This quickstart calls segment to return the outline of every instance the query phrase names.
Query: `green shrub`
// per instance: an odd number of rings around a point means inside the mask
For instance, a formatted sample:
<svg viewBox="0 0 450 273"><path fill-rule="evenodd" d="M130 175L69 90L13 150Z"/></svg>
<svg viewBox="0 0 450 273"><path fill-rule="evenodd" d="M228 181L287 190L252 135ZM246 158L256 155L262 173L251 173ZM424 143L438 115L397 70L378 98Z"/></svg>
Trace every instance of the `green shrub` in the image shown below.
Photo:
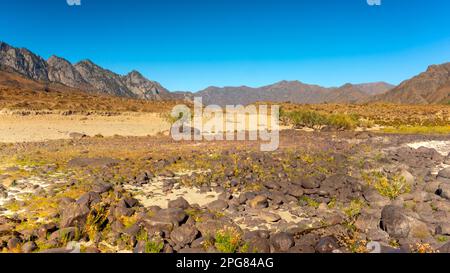
<svg viewBox="0 0 450 273"><path fill-rule="evenodd" d="M365 205L365 203L359 199L356 199L351 201L348 207L344 208L344 212L349 218L353 218L359 215L360 214L362 209Z"/></svg>
<svg viewBox="0 0 450 273"><path fill-rule="evenodd" d="M144 251L146 253L159 253L163 250L164 246L164 245L163 241L159 238L151 238L145 230L141 230L138 234L136 238L139 242L140 241L144 242L145 246Z"/></svg>
<svg viewBox="0 0 450 273"><path fill-rule="evenodd" d="M325 116L314 111L295 111L287 114L288 118L288 119L292 125L296 128L308 127L309 128L318 129L326 123L326 116Z"/></svg>
<svg viewBox="0 0 450 273"><path fill-rule="evenodd" d="M396 175L395 177L394 175L391 179L384 177L380 177L375 181L374 186L375 188L380 194L393 200L394 199L398 197L400 195L405 193L409 193L411 190L411 186L407 183L405 178L403 176Z"/></svg>
<svg viewBox="0 0 450 273"><path fill-rule="evenodd" d="M234 253L238 252L242 242L241 239L241 235L236 229L232 228L225 228L225 229L218 231L215 236L215 246L220 252L225 253Z"/></svg>
<svg viewBox="0 0 450 273"><path fill-rule="evenodd" d="M356 128L358 124L358 120L355 119L350 116L341 114L333 114L329 116L328 116L326 120L326 125L327 125L334 129L339 130L350 130Z"/></svg>
<svg viewBox="0 0 450 273"><path fill-rule="evenodd" d="M353 115L337 114L323 114L316 111L295 111L286 113L284 112L280 116L283 122L291 124L296 128L301 128L305 127L314 129L318 130L325 126L329 127L336 130L350 130L356 128L359 124L359 120L358 116Z"/></svg>

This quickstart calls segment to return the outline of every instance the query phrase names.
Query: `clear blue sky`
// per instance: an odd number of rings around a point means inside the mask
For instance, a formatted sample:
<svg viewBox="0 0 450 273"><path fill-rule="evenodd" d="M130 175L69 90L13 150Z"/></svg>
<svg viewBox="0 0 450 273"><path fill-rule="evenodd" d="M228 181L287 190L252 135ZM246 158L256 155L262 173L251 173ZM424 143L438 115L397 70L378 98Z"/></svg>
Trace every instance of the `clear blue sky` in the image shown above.
<svg viewBox="0 0 450 273"><path fill-rule="evenodd" d="M84 59L90 59L102 66L122 74L135 68L151 79L158 81L171 90L199 90L211 85L222 86L260 86L282 80L296 80L328 86L337 86L349 82L355 83L377 81L386 81L396 84L426 69L428 65L450 61L450 0L382 0L382 6L369 6L365 0L81 0L81 6L68 6L65 0L13 0L0 2L0 39L15 46L25 47L46 58L55 54L74 62Z"/></svg>

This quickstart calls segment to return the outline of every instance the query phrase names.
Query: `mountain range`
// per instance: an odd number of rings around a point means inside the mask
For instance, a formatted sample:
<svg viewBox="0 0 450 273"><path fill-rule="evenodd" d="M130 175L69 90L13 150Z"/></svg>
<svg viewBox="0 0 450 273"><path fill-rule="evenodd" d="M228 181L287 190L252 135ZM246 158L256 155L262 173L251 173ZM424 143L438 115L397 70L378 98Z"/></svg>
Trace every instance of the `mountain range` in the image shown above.
<svg viewBox="0 0 450 273"><path fill-rule="evenodd" d="M11 68L16 72L30 79L43 82L60 83L70 87L86 91L86 92L101 93L130 98L153 100L162 100L173 99L174 95L158 83L147 79L138 72L134 70L126 75L120 75L99 66L88 60L81 61L73 65L68 61L63 58L55 56L50 57L47 61L27 49L13 47L3 42L0 42L0 65Z"/></svg>
<svg viewBox="0 0 450 273"><path fill-rule="evenodd" d="M86 92L104 94L128 98L150 100L190 100L201 95L204 104L216 104L220 105L235 104L248 104L262 101L298 103L303 104L334 103L352 103L385 102L415 104L448 103L450 99L450 63L430 66L425 72L396 86L383 82L356 84L346 84L340 87L334 87L328 88L317 85L306 84L299 81L281 81L274 84L256 88L246 86L234 87L218 87L212 86L197 92L171 92L157 82L145 78L142 74L135 70L125 75L120 75L97 65L89 60L82 60L74 65L62 57L52 56L47 60L24 48L16 48L0 41L0 70L5 70L19 74L25 78L45 83L55 83Z"/></svg>
<svg viewBox="0 0 450 273"><path fill-rule="evenodd" d="M222 88L216 87L210 87L191 95L202 96L204 104L216 104L220 105L237 104L248 104L260 101L283 102L288 102L306 104L331 103L356 103L370 98L375 95L383 94L395 86L382 82L356 85L350 84L346 84L338 88L327 88L316 85L311 85L303 83L299 81L282 81L274 84L257 88L253 88L245 86L237 87L226 87Z"/></svg>

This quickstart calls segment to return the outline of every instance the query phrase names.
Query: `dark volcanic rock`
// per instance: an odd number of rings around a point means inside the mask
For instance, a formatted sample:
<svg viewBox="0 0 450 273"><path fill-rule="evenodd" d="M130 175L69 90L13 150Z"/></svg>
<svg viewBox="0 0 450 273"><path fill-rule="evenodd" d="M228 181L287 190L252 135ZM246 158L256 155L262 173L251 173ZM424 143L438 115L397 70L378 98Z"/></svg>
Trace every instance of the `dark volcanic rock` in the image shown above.
<svg viewBox="0 0 450 273"><path fill-rule="evenodd" d="M206 205L206 206L209 210L216 211L220 211L224 210L228 208L228 203L224 200L218 199L220 200L216 200Z"/></svg>
<svg viewBox="0 0 450 273"><path fill-rule="evenodd" d="M95 168L96 167L100 168L107 167L112 167L117 165L121 162L119 160L110 158L84 158L76 157L78 158L71 159L67 164L69 168L80 168L91 167Z"/></svg>
<svg viewBox="0 0 450 273"><path fill-rule="evenodd" d="M271 244L274 249L275 252L287 252L293 245L294 247L294 239L292 235L284 232L281 232L271 236L270 240Z"/></svg>
<svg viewBox="0 0 450 273"><path fill-rule="evenodd" d="M303 188L308 189L315 189L320 187L320 185L318 181L314 178L307 178L303 180L301 184Z"/></svg>
<svg viewBox="0 0 450 273"><path fill-rule="evenodd" d="M318 253L331 253L335 250L339 249L340 247L337 239L333 236L328 236L323 238L322 238L315 247L315 251Z"/></svg>
<svg viewBox="0 0 450 273"><path fill-rule="evenodd" d="M175 200L169 201L168 206L170 208L177 208L186 209L190 207L189 203L182 197L180 197Z"/></svg>
<svg viewBox="0 0 450 273"><path fill-rule="evenodd" d="M88 215L90 211L88 207L85 205L81 205L74 203L76 204L70 204L62 210L61 215L61 223L60 221L61 228L74 227L83 227L86 221Z"/></svg>
<svg viewBox="0 0 450 273"><path fill-rule="evenodd" d="M268 204L267 197L262 195L259 195L255 197L248 201L248 205L252 208L256 209L260 209L268 207Z"/></svg>
<svg viewBox="0 0 450 273"><path fill-rule="evenodd" d="M25 243L22 247L22 252L25 253L30 253L37 249L38 247L35 242L30 241L32 242L29 242Z"/></svg>
<svg viewBox="0 0 450 273"><path fill-rule="evenodd" d="M382 212L381 219L381 228L385 231L391 236L395 238L405 238L409 235L411 228L410 221L402 208L390 205L385 207Z"/></svg>
<svg viewBox="0 0 450 273"><path fill-rule="evenodd" d="M199 232L195 226L185 224L183 226L176 228L171 232L170 237L170 238L173 242L181 247L183 247L188 244L192 243L196 238Z"/></svg>

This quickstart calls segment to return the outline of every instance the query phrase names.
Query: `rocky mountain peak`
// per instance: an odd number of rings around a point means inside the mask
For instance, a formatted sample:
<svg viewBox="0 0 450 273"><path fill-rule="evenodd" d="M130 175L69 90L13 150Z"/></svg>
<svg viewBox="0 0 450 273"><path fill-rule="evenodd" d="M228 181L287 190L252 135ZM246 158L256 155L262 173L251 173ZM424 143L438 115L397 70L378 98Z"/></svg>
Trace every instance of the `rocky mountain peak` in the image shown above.
<svg viewBox="0 0 450 273"><path fill-rule="evenodd" d="M13 69L19 73L24 75L30 78L35 80L48 81L47 68L47 64L45 60L26 49L22 48L21 49L15 48L3 42L0 42L0 64L7 66Z"/></svg>
<svg viewBox="0 0 450 273"><path fill-rule="evenodd" d="M393 103L416 104L447 103L450 99L450 63L445 63L440 65L433 65L428 67L426 71L410 79L403 82L398 86L382 96L378 96L373 99L376 101L388 101Z"/></svg>
<svg viewBox="0 0 450 273"><path fill-rule="evenodd" d="M94 88L83 79L82 75L80 74L70 62L63 58L53 55L47 60L48 68L48 77L50 81L55 82L61 83L67 86L76 88L85 89L89 90Z"/></svg>

